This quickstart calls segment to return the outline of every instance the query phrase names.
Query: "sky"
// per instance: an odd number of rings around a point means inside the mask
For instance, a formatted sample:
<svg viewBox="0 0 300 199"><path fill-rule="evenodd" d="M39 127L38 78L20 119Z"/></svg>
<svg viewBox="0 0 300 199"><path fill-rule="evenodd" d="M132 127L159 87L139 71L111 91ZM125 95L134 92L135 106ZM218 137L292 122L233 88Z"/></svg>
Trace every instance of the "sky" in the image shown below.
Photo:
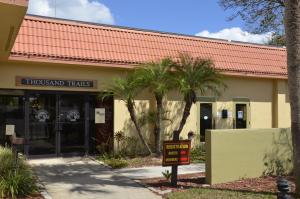
<svg viewBox="0 0 300 199"><path fill-rule="evenodd" d="M170 32L207 37L224 39L255 43L266 43L271 37L272 33L258 34L253 34L246 30L243 21L238 19L229 22L228 18L232 13L232 11L224 11L218 4L218 0L131 0L29 0L28 14L32 14L83 21L123 26L137 28L154 30L166 32Z"/></svg>

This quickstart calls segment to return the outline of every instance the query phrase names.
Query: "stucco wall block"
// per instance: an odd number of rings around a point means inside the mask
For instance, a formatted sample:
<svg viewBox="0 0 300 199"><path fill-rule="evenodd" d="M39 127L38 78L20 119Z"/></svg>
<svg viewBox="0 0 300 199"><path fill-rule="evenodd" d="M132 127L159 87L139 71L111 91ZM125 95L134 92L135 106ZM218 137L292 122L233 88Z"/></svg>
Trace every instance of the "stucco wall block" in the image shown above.
<svg viewBox="0 0 300 199"><path fill-rule="evenodd" d="M206 131L206 179L207 183L212 184L223 183L238 180L244 178L253 178L272 173L272 168L275 168L275 173L276 175L276 170L279 171L275 164L276 161L280 161L283 167L288 174L292 169L291 163L292 155L292 149L290 129L246 129L240 130L236 129L228 130L210 130Z"/></svg>

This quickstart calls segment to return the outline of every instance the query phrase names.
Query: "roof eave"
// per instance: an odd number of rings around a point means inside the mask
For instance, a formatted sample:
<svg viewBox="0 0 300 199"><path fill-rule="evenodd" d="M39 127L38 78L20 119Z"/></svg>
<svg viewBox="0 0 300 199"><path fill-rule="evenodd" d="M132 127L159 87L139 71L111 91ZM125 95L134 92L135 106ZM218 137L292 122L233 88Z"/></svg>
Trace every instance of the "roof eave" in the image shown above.
<svg viewBox="0 0 300 199"><path fill-rule="evenodd" d="M120 63L116 62L114 63L104 62L95 62L77 61L73 61L57 59L48 59L36 57L32 57L18 56L11 55L9 58L10 61L23 61L28 62L45 63L73 65L80 65L98 67L118 69L133 69L139 65L137 64ZM244 71L231 71L219 70L220 72L226 76L243 77L263 78L272 79L287 79L287 74L267 73L259 73Z"/></svg>

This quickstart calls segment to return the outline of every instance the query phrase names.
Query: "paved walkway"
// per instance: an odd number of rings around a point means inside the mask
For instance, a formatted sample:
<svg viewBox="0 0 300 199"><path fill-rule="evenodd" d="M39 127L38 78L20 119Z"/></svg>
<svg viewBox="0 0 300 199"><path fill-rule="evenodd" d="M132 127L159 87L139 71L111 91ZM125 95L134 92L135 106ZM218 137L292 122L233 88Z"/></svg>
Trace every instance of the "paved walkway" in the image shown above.
<svg viewBox="0 0 300 199"><path fill-rule="evenodd" d="M40 180L45 186L48 192L52 197L54 199L113 199L157 199L161 198L153 193L149 190L141 186L127 177L111 170L90 159L76 158L55 158L51 159L41 159L29 160L29 162L33 167Z"/></svg>
<svg viewBox="0 0 300 199"><path fill-rule="evenodd" d="M133 168L126 168L122 169L114 170L115 173L118 173L128 177L132 179L141 179L158 177L162 177L162 172L166 170L169 170L171 173L171 167L166 167L157 166L153 167ZM205 172L205 164L190 164L192 165L179 166L178 169L178 174L188 174L192 173Z"/></svg>

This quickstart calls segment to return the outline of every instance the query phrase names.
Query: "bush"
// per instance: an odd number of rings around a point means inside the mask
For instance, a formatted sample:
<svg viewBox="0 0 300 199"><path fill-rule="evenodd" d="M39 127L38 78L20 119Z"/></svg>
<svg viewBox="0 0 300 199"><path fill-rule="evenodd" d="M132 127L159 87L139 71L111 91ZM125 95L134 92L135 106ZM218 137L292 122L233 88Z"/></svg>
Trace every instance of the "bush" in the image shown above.
<svg viewBox="0 0 300 199"><path fill-rule="evenodd" d="M126 160L121 159L117 159L111 158L113 159L108 159L104 160L105 163L114 169L118 169L123 168L128 166L128 164Z"/></svg>
<svg viewBox="0 0 300 199"><path fill-rule="evenodd" d="M98 159L102 161L106 164L113 168L113 169L117 169L126 167L128 166L128 162L124 159L122 154L118 153L119 154L108 153L104 153L106 154L101 155Z"/></svg>
<svg viewBox="0 0 300 199"><path fill-rule="evenodd" d="M1 161L0 168L0 194L1 198L9 197L11 198L15 198L18 196L26 196L31 194L37 191L36 182L34 176L30 167L26 163L23 158L19 158L17 168L15 165L14 157L11 149L0 147L0 163Z"/></svg>
<svg viewBox="0 0 300 199"><path fill-rule="evenodd" d="M206 154L205 150L205 146L204 144L200 144L196 146L192 149L191 150L190 156L191 158L191 162L194 163L204 163L205 161L205 154Z"/></svg>

